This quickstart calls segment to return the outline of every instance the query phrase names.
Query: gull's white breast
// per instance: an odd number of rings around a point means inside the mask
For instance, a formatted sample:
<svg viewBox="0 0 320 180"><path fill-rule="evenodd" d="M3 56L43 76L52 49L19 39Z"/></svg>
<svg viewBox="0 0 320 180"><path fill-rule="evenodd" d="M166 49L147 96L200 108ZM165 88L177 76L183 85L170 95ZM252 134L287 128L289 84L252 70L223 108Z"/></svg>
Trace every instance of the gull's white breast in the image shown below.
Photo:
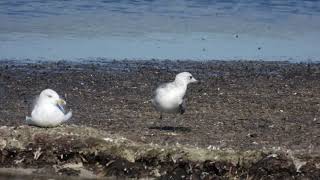
<svg viewBox="0 0 320 180"><path fill-rule="evenodd" d="M32 123L33 123L38 126L49 127L57 126L58 125L63 122L65 118L65 114L57 107L56 106L51 104L47 104L43 103L43 104L36 105L31 114L32 118Z"/></svg>

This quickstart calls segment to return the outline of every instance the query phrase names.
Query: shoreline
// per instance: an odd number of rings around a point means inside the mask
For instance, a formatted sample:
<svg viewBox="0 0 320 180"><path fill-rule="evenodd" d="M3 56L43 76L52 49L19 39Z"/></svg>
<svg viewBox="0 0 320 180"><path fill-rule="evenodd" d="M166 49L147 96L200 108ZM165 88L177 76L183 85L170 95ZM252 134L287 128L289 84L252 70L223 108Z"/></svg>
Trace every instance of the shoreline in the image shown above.
<svg viewBox="0 0 320 180"><path fill-rule="evenodd" d="M153 62L161 64L161 63L166 62L173 63L177 62L198 63L207 63L211 64L224 63L255 63L268 64L272 63L277 64L319 64L320 60L313 59L305 60L290 60L290 57L286 60L279 59L273 58L275 59L263 59L259 58L255 59L254 58L250 59L241 58L227 59L183 59L153 58L124 58L120 59L101 57L90 57L86 58L76 58L72 59L56 58L36 58L32 59L28 58L4 58L0 59L0 64L15 64L19 65L28 64L52 64L56 63L65 64L99 64L112 63L110 62L117 63L136 63L140 64Z"/></svg>
<svg viewBox="0 0 320 180"><path fill-rule="evenodd" d="M24 125L24 117L29 115L33 98L43 89L49 87L55 90L65 98L69 108L73 109L74 117L63 127L83 126L92 128L113 135L120 136L139 144L163 147L171 146L190 147L209 150L215 149L223 152L229 150L237 152L256 151L260 152L267 151L265 158L278 148L289 157L286 152L299 152L300 156L310 157L307 165L313 170L304 174L300 172L292 173L291 165L281 170L281 175L301 177L311 177L320 172L316 165L319 161L320 151L320 142L319 138L320 130L320 64L314 63L269 62L253 61L210 61L206 62L184 61L131 61L113 61L101 63L92 62L88 63L73 63L64 61L20 64L0 62L0 91L3 95L0 100L0 125L9 128L18 128ZM192 73L194 77L202 82L200 85L192 85L188 87L187 97L187 112L182 116L165 115L164 122L159 122L158 115L149 102L153 91L159 84L173 80L176 72L187 71ZM38 128L25 127L29 132ZM177 118L177 124L173 124L173 118ZM177 127L176 133L172 131L173 127ZM270 171L278 173L279 169ZM272 160L271 164L277 162Z"/></svg>

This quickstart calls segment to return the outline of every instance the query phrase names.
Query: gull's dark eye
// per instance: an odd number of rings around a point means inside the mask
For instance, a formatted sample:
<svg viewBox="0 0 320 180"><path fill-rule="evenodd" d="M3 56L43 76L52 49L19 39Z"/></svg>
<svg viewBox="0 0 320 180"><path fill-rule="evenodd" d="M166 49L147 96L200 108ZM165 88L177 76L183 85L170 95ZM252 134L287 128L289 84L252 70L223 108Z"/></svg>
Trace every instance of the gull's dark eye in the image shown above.
<svg viewBox="0 0 320 180"><path fill-rule="evenodd" d="M192 79L194 77L190 76L189 75L189 79Z"/></svg>
<svg viewBox="0 0 320 180"><path fill-rule="evenodd" d="M46 95L50 98L52 98L52 96L50 95Z"/></svg>

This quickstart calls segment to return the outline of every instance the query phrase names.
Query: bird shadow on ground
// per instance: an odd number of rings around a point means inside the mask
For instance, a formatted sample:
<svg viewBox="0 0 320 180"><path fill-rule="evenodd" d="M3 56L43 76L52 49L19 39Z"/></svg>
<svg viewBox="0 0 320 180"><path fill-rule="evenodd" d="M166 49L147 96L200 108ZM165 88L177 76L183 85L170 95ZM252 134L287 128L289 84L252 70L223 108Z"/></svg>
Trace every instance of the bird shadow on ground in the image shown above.
<svg viewBox="0 0 320 180"><path fill-rule="evenodd" d="M153 126L149 127L149 129L153 129L162 131L166 131L181 132L191 132L191 129L187 127L183 127L179 126L178 127L168 126Z"/></svg>

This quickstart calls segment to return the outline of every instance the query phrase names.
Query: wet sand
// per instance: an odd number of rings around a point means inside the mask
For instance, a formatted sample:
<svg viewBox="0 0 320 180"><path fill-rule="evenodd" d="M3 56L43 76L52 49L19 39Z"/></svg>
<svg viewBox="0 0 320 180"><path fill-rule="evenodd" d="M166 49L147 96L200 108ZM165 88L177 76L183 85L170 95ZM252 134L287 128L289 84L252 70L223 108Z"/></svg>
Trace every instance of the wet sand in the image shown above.
<svg viewBox="0 0 320 180"><path fill-rule="evenodd" d="M0 62L0 125L17 127L24 124L25 116L30 114L33 98L46 88L53 88L66 99L69 107L73 110L74 115L68 124L83 125L124 137L135 142L143 144L157 144L161 146L177 145L207 149L243 151L260 150L277 150L292 151L319 157L320 149L320 64L294 64L286 62L266 62L234 61L230 62L216 61L203 62L185 61L95 61L83 63L62 62L22 63ZM163 121L159 121L159 114L155 111L150 102L153 90L161 83L173 80L175 75L182 71L190 71L194 77L200 80L202 84L191 84L188 88L187 97L187 112L182 115L173 115L165 114Z"/></svg>

